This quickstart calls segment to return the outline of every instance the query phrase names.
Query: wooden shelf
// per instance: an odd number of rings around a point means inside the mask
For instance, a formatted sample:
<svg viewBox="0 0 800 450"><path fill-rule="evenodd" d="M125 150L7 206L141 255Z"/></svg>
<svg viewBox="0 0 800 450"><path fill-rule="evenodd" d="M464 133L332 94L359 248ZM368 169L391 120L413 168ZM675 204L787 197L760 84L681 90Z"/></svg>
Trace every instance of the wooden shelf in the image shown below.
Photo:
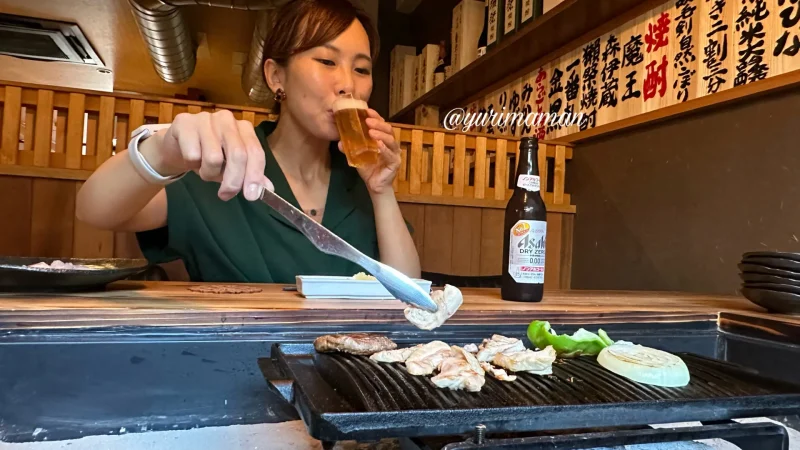
<svg viewBox="0 0 800 450"><path fill-rule="evenodd" d="M499 45L425 94L415 100L390 118L390 122L414 124L414 110L421 105L437 106L441 108L454 106L458 103L483 91L498 82L577 39L606 24L624 23L621 19L630 20L633 12L639 13L639 6L646 3L648 8L665 0L564 0L563 2L516 33L502 41Z"/></svg>

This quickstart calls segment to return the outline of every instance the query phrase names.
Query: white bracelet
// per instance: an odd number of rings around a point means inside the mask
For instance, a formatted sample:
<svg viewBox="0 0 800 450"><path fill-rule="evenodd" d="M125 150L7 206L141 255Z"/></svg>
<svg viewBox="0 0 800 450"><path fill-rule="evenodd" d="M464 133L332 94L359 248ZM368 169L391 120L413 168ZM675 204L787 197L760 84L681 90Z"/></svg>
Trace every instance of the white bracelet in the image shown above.
<svg viewBox="0 0 800 450"><path fill-rule="evenodd" d="M155 125L143 125L134 130L131 134L131 139L129 143L128 150L131 162L138 173L147 181L154 184L167 185L185 176L186 172L176 175L165 177L155 171L139 151L138 146L140 141L149 137L159 130L168 128L171 124L159 124Z"/></svg>

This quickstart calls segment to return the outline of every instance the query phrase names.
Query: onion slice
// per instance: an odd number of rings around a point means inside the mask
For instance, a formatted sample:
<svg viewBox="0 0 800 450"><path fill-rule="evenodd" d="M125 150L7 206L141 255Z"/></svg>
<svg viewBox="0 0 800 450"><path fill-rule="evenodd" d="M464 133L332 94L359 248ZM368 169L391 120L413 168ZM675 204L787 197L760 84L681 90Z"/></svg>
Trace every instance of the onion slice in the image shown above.
<svg viewBox="0 0 800 450"><path fill-rule="evenodd" d="M690 375L687 367L683 360L677 356L660 350L633 344L628 342L620 341L605 348L598 354L597 361L601 366L614 373L640 383L666 387L683 387L689 383Z"/></svg>

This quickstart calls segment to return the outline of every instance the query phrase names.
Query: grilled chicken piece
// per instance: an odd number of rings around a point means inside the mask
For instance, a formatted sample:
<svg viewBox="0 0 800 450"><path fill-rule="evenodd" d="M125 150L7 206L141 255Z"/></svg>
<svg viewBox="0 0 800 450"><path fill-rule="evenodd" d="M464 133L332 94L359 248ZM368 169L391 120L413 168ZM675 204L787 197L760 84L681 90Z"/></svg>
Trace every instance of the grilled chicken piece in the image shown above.
<svg viewBox="0 0 800 450"><path fill-rule="evenodd" d="M431 298L438 306L438 310L435 314L413 306L408 306L404 311L405 316L412 324L421 329L426 330L432 330L440 326L456 312L463 302L463 298L459 289L450 285L446 285L444 290L436 290L431 293Z"/></svg>
<svg viewBox="0 0 800 450"><path fill-rule="evenodd" d="M491 339L484 339L477 353L477 359L481 362L491 362L498 353L514 353L523 351L526 349L523 342L516 338L510 338L500 335L494 334Z"/></svg>
<svg viewBox="0 0 800 450"><path fill-rule="evenodd" d="M382 351L371 355L370 359L377 362L388 363L400 363L405 362L412 353L423 345L416 345L418 346Z"/></svg>
<svg viewBox="0 0 800 450"><path fill-rule="evenodd" d="M382 335L365 333L354 333L352 334L324 335L315 339L314 344L315 350L322 353L331 352L341 352L359 355L367 356L381 351L397 349L397 344L387 337Z"/></svg>
<svg viewBox="0 0 800 450"><path fill-rule="evenodd" d="M479 349L477 345L475 344L469 343L471 344L468 344L463 347L465 351L475 354L476 353L478 353Z"/></svg>
<svg viewBox="0 0 800 450"><path fill-rule="evenodd" d="M499 353L493 358L492 363L497 366L507 369L514 372L528 372L540 375L547 375L552 374L552 364L556 358L556 352L552 346L547 346L544 350L538 351L526 350L514 353Z"/></svg>
<svg viewBox="0 0 800 450"><path fill-rule="evenodd" d="M484 371L481 366L479 362L473 354L467 351L463 348L456 346L451 346L453 353L467 361L471 370L483 375Z"/></svg>
<svg viewBox="0 0 800 450"><path fill-rule="evenodd" d="M510 375L504 370L493 366L487 362L480 362L481 367L488 373L498 380L503 381L514 381L517 377L514 375Z"/></svg>
<svg viewBox="0 0 800 450"><path fill-rule="evenodd" d="M434 341L420 346L411 353L407 358L405 362L408 372L412 375L427 375L432 374L444 358L450 355L452 351L449 345L441 341Z"/></svg>
<svg viewBox="0 0 800 450"><path fill-rule="evenodd" d="M457 346L451 346L451 355L442 360L438 368L440 373L430 379L437 387L455 390L465 389L471 392L479 392L485 383L485 372L474 355Z"/></svg>

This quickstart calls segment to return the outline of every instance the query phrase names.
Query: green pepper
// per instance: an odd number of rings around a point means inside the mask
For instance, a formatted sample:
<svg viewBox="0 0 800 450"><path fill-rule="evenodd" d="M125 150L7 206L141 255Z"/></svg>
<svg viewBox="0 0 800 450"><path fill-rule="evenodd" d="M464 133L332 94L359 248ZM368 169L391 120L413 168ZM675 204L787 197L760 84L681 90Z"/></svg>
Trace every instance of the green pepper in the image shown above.
<svg viewBox="0 0 800 450"><path fill-rule="evenodd" d="M614 343L608 336L603 329L599 329L597 334L593 333L581 328L571 336L565 334L557 335L551 328L549 322L545 321L532 321L527 330L527 335L530 341L539 349L543 349L551 345L559 356L569 358L584 355L596 356L604 348Z"/></svg>

